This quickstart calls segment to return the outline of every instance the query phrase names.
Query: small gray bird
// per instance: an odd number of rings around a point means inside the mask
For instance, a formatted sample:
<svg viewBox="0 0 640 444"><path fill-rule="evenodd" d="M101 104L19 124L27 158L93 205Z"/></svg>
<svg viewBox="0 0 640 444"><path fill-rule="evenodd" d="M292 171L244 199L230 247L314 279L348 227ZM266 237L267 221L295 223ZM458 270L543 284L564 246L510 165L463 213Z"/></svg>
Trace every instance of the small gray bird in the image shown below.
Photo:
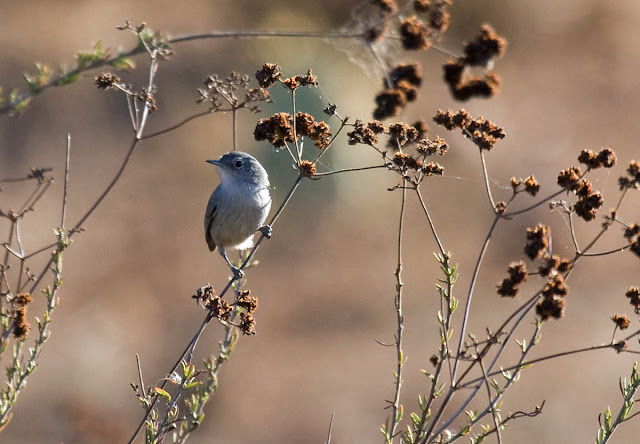
<svg viewBox="0 0 640 444"><path fill-rule="evenodd" d="M232 265L227 256L226 249L236 249L243 250L253 246L253 236L258 229L270 237L270 227L262 227L271 207L270 185L267 173L260 163L253 157L245 152L235 151L224 154L219 160L207 160L217 167L220 177L220 183L211 195L207 206L204 220L205 236L210 251L214 251L217 247L221 255L232 270L236 279L243 276L243 271Z"/></svg>

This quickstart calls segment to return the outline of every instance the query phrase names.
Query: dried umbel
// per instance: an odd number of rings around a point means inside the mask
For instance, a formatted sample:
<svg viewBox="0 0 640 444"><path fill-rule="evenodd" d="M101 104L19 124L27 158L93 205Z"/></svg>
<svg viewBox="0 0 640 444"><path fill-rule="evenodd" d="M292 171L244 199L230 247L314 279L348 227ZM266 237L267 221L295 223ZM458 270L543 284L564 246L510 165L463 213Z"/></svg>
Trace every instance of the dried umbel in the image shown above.
<svg viewBox="0 0 640 444"><path fill-rule="evenodd" d="M517 295L520 285L527 280L528 273L525 265L523 261L516 262L512 262L509 266L508 270L509 277L504 279L501 283L498 284L497 291L499 295L503 296L514 297Z"/></svg>
<svg viewBox="0 0 640 444"><path fill-rule="evenodd" d="M552 231L546 226L542 224L538 224L535 228L527 228L525 251L526 256L531 260L537 259L547 252L549 247L549 239Z"/></svg>
<svg viewBox="0 0 640 444"><path fill-rule="evenodd" d="M474 120L464 108L454 112L450 110L446 111L439 110L433 119L437 124L442 126L449 130L460 128L464 136L469 139L482 150L490 150L494 147L498 140L503 139L506 135L503 129L492 122L480 116Z"/></svg>
<svg viewBox="0 0 640 444"><path fill-rule="evenodd" d="M468 75L469 67L477 66L488 69L492 66L495 59L504 55L506 48L506 41L498 35L490 26L485 24L474 40L465 43L464 50L465 55L455 60L448 61L443 65L444 79L448 85L453 96L457 100L466 101L473 97L492 97L497 93L501 82L500 78L493 72L487 72L481 77Z"/></svg>

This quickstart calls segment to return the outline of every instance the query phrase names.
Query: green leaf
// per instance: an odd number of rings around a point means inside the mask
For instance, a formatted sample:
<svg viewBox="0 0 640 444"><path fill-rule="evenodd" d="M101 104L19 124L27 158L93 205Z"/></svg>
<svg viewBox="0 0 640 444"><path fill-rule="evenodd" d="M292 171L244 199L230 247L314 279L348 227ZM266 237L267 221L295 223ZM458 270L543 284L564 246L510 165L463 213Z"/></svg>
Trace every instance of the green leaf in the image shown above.
<svg viewBox="0 0 640 444"><path fill-rule="evenodd" d="M160 387L154 387L155 392L159 395L166 399L169 403L171 400L171 395Z"/></svg>

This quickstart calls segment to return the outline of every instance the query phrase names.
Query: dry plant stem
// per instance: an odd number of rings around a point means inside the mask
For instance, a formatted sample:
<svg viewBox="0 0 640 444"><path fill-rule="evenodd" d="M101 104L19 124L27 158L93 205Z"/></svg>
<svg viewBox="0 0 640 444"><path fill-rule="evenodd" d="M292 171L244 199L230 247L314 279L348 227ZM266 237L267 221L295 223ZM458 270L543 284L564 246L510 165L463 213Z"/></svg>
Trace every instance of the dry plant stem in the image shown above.
<svg viewBox="0 0 640 444"><path fill-rule="evenodd" d="M67 133L67 140L65 162L64 184L63 193L63 200L62 205L61 218L60 229L64 231L66 215L66 210L68 190L69 171L70 165L71 138L71 133Z"/></svg>
<svg viewBox="0 0 640 444"><path fill-rule="evenodd" d="M266 31L222 31L199 34L187 35L168 39L165 43L174 44L198 40L229 38L309 38L334 39L360 39L364 41L365 37L364 33L360 32L327 32L323 33L301 32ZM99 61L91 64L84 68L70 71L63 76L56 77L40 88L41 92L52 87L61 86L60 80L66 78L70 78L84 72L112 64L118 60L139 54L149 50L149 48L136 45L136 47L109 59ZM16 105L34 96L30 94L26 93L19 96L13 103L9 103L0 107L0 115L9 113L15 109Z"/></svg>
<svg viewBox="0 0 640 444"><path fill-rule="evenodd" d="M489 402L492 403L491 387L484 364L483 365L482 355L478 355L478 363L481 369L484 381L484 385L486 389ZM495 427L498 444L502 444L501 427L500 422L495 411L494 407L490 405L493 422ZM478 354L477 343L476 345L476 354Z"/></svg>
<svg viewBox="0 0 640 444"><path fill-rule="evenodd" d="M49 336L48 328L51 322L51 316L58 303L57 293L62 283L61 275L62 271L62 253L68 244L64 229L67 201L67 197L70 148L70 135L67 140L65 177L61 213L61 228L57 231L58 243L58 249L52 253L52 257L43 273L49 270L53 271L53 285L43 290L46 300L46 308L42 320L37 320L38 330L38 335L33 346L29 348L28 358L25 363L22 351L26 338L18 340L14 350L12 364L7 369L7 382L1 394L0 411L0 430L4 427L10 419L12 410L22 389L26 387L27 378L35 371L42 348ZM25 258L20 258L20 272L18 288L21 280ZM4 334L2 340L3 344L5 340ZM3 274L3 280L7 277Z"/></svg>
<svg viewBox="0 0 640 444"><path fill-rule="evenodd" d="M574 355L576 354L605 349L614 349L615 351L616 344L607 343L607 344L596 345L557 353L545 356L527 361L526 365L531 365L537 363L561 357ZM624 338L622 341L627 341L632 338L640 335L640 329ZM460 386L462 388L479 382L479 379L475 379ZM518 365L513 365L503 368L502 370L510 371L518 368ZM488 373L488 376L493 376L501 373L501 370L497 370ZM635 353L632 351L622 350L621 353Z"/></svg>
<svg viewBox="0 0 640 444"><path fill-rule="evenodd" d="M291 92L292 107L293 125L293 138L296 149L296 153L297 157L296 165L300 165L302 158L302 148L298 140L297 134L296 113L296 89L292 89Z"/></svg>
<svg viewBox="0 0 640 444"><path fill-rule="evenodd" d="M181 361L186 357L185 361L190 364L197 343L204 330L214 317L212 312L208 312L199 328L185 349L181 354L167 375L171 375L180 365ZM268 224L271 226L276 222L301 182L303 176L299 175L282 203ZM151 402L144 416L136 428L128 443L133 443L146 421L148 416L154 408L159 397L155 397ZM255 254L259 246L265 237L263 232L245 260L239 268L243 270ZM218 296L223 297L237 279L234 275L223 289ZM167 385L166 379L161 383L160 388L163 389Z"/></svg>
<svg viewBox="0 0 640 444"><path fill-rule="evenodd" d="M464 384L459 384L455 389L452 387L447 394L433 420L430 428L427 433L426 437L433 436L437 436L449 426L464 410L475 397L477 393L480 390L483 379L482 377L473 380ZM525 317L534 306L539 296L538 293L529 300L511 315L503 324L498 331L502 331L514 316L524 308L524 310L512 327L495 356L489 367L489 372L491 371L512 335ZM461 389L471 385L475 385L472 391L454 414L450 416L448 421L436 432L431 434L456 390ZM460 381L474 367L478 360L474 360L461 376ZM487 344L480 353L480 356L484 356L487 352L491 344ZM502 372L498 371L493 373L488 373L488 377ZM537 330L533 337L534 339L537 334ZM427 437L423 442L427 443ZM518 365L512 368L519 368Z"/></svg>
<svg viewBox="0 0 640 444"><path fill-rule="evenodd" d="M541 324L536 324L536 327L532 335L526 348L522 352L518 364L514 367L516 370L507 381L505 385L501 390L493 399L490 399L489 405L471 422L470 426L477 424L489 413L491 412L507 390L517 379L519 371L525 364L526 357L535 344L540 330ZM458 409L442 427L435 432L433 436L438 436L462 413L468 404L467 402ZM443 443L450 443L462 436L462 432L459 432ZM478 378L482 382L484 377ZM468 398L469 402L474 398ZM474 397L477 390L474 390Z"/></svg>
<svg viewBox="0 0 640 444"><path fill-rule="evenodd" d="M162 130L141 137L141 140L146 140L164 134L168 133L176 129L197 118L211 114L214 111L209 109L209 110L198 113L194 115L188 117L176 124Z"/></svg>
<svg viewBox="0 0 640 444"><path fill-rule="evenodd" d="M493 211L495 212L497 211L495 202L492 195L487 171L485 158L484 155L484 151L480 148L480 156L483 174L485 182L485 188L487 192L488 198L492 207Z"/></svg>
<svg viewBox="0 0 640 444"><path fill-rule="evenodd" d="M523 209L509 212L503 214L503 217L508 218L528 212L547 202L563 193L568 192L564 188L544 198L538 202L527 207ZM583 174L580 178L581 178L585 175Z"/></svg>
<svg viewBox="0 0 640 444"><path fill-rule="evenodd" d="M493 232L501 216L496 214L492 224L486 236L475 266L467 297L459 341L454 361L454 366L452 371L451 384L449 389L442 403L433 419L431 420L431 424L422 443L426 443L430 436L432 436L432 432L443 414L454 394L458 389L456 378L458 367L461 360L460 356L466 333L466 328L468 320L473 292L483 258L489 244Z"/></svg>
<svg viewBox="0 0 640 444"><path fill-rule="evenodd" d="M368 170L374 169L387 168L387 167L386 163L382 165L371 166L365 167L361 167L349 168L338 170L321 173L316 173L315 172L314 177L318 177L329 176L335 174L343 173L348 172L352 172Z"/></svg>
<svg viewBox="0 0 640 444"><path fill-rule="evenodd" d="M93 213L111 191L122 175L136 147L142 136L149 112L149 105L145 102L141 123L136 131L136 135L132 141L123 161L119 169L114 177L94 203L89 209L67 234L70 240L76 232L80 229L85 222ZM150 69L148 87L148 91L153 90L154 81L157 70L158 63L156 59L152 58ZM32 286L30 292L33 293L51 265L52 261L50 260Z"/></svg>
<svg viewBox="0 0 640 444"><path fill-rule="evenodd" d="M432 232L435 239L438 245L440 252L443 256L447 254L441 242L437 233L434 225L427 208L421 193L419 186L416 186L415 190L420 203L423 210L427 219Z"/></svg>
<svg viewBox="0 0 640 444"><path fill-rule="evenodd" d="M401 273L402 273L402 246L405 210L406 204L406 188L407 180L403 177L401 196L401 203L397 242L397 267L395 272L396 282L396 287L395 304L397 319L397 334L395 343L397 358L397 365L395 375L395 388L394 397L392 405L392 416L391 427L386 433L386 440L388 443L392 442L395 435L395 431L401 418L399 413L400 409L400 397L402 382L402 372L405 359L404 358L402 347L403 331L404 327L402 307L402 291L403 285Z"/></svg>
<svg viewBox="0 0 640 444"><path fill-rule="evenodd" d="M233 106L232 113L232 127L233 151L237 151L237 109Z"/></svg>
<svg viewBox="0 0 640 444"><path fill-rule="evenodd" d="M456 353L452 375L451 386L450 390L453 390L457 383L456 379L458 367L460 362L460 355L464 341L470 310L471 303L475 286L483 259L491 239L493 233L502 215L496 214L484 241L474 269L465 305L465 308L462 325L459 337L459 341Z"/></svg>
<svg viewBox="0 0 640 444"><path fill-rule="evenodd" d="M334 136L332 137L331 144L332 144L334 140L335 140L345 127L346 125L346 120L341 120L341 125ZM321 150L317 157L314 159L312 163L315 164L319 161L322 156L326 153L329 147L328 145L326 148ZM362 169L369 169L366 167Z"/></svg>
<svg viewBox="0 0 640 444"><path fill-rule="evenodd" d="M329 428L326 443L324 444L330 444L331 440L331 436L334 422L335 416L335 412L332 412Z"/></svg>

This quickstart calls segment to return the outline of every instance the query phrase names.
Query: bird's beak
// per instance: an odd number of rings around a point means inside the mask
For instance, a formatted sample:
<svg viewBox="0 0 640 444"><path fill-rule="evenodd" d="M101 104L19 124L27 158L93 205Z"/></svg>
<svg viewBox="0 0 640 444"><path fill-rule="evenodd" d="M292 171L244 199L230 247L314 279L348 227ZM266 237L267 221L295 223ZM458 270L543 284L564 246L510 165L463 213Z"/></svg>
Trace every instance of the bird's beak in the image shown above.
<svg viewBox="0 0 640 444"><path fill-rule="evenodd" d="M221 164L219 160L207 160L206 162L217 166L221 166Z"/></svg>

